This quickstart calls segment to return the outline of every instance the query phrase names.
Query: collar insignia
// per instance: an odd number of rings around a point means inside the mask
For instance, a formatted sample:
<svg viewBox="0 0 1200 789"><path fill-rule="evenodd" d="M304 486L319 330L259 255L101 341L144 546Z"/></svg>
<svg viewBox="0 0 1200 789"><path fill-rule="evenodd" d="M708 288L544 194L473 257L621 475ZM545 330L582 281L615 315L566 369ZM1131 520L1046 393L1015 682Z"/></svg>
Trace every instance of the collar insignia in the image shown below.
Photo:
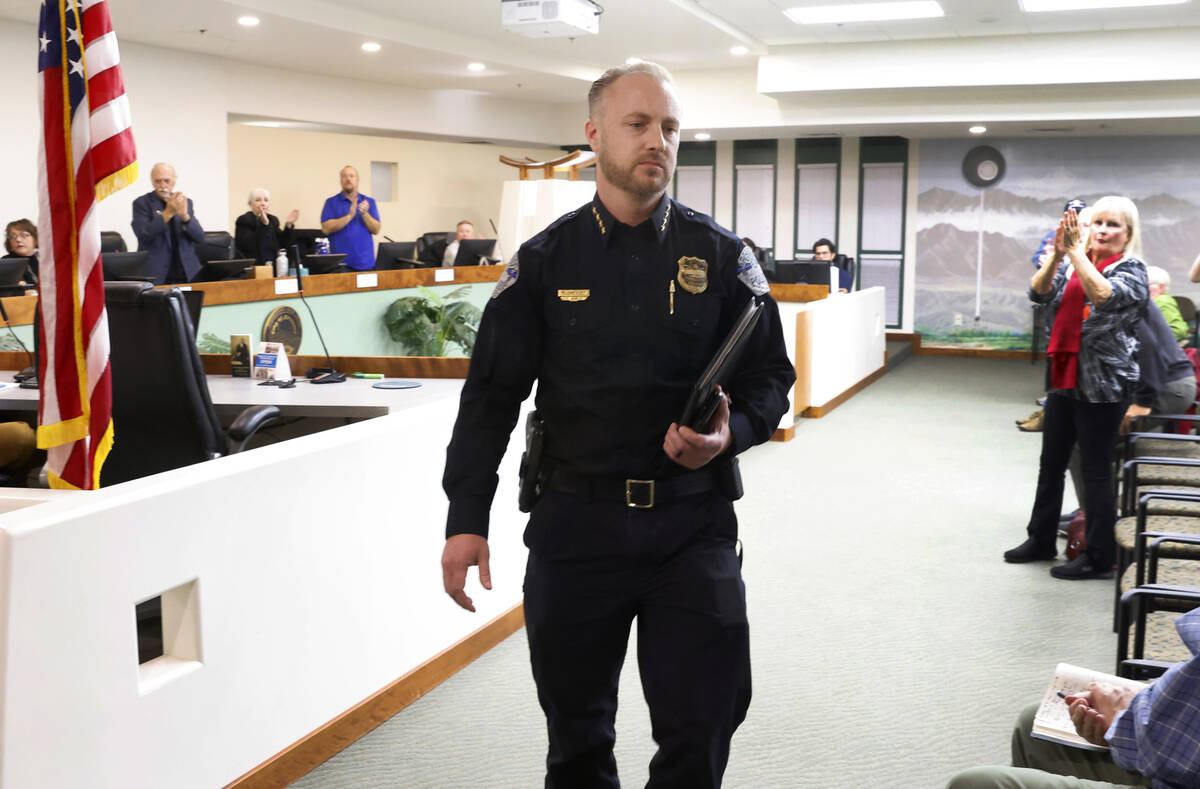
<svg viewBox="0 0 1200 789"><path fill-rule="evenodd" d="M607 231L604 223L595 205L593 205L592 210L594 217L597 223L602 236L606 235Z"/></svg>

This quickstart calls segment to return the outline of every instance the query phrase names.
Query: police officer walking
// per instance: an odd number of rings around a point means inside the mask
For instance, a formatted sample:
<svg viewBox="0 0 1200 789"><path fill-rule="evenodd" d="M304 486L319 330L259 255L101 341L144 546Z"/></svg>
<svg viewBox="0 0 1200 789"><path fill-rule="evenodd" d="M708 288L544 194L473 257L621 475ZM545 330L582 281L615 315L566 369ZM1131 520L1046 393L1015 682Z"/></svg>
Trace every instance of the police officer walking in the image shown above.
<svg viewBox="0 0 1200 789"><path fill-rule="evenodd" d="M499 463L522 404L538 380L536 405L545 429L544 461L534 473L539 493L524 536L529 553L524 586L524 607L532 668L549 733L546 788L619 787L613 751L617 685L633 620L637 620L639 668L658 751L651 761L649 787L720 787L733 733L744 718L750 701L749 635L732 500L741 495L735 455L770 438L785 410L794 372L785 350L779 315L756 259L735 235L667 197L679 144L680 110L670 74L656 64L640 62L606 72L591 86L586 136L597 157L597 193L592 202L558 220L522 246L507 267L484 313L442 479L450 504L442 566L446 592L463 608L475 610L464 589L468 566L478 565L482 587L490 588L487 530ZM676 424L692 388L720 343L752 298L765 306L707 433Z"/></svg>

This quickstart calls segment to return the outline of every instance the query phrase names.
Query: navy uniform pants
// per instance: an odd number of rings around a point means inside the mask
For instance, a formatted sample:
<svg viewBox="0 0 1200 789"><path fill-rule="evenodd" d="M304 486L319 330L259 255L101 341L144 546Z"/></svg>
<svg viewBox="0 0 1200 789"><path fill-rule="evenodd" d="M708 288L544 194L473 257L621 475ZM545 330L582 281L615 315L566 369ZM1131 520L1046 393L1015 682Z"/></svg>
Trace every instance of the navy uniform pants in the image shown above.
<svg viewBox="0 0 1200 789"><path fill-rule="evenodd" d="M633 620L638 626L638 662L654 738L659 747L650 764L649 789L720 787L729 752L730 738L748 710L751 693L748 632L744 589L734 548L737 526L731 502L717 492L699 494L665 506L640 511L615 502L588 501L569 494L550 492L535 506L525 538L530 550L524 588L525 614L533 674L549 729L546 789L583 789L619 787L613 748L618 683Z"/></svg>

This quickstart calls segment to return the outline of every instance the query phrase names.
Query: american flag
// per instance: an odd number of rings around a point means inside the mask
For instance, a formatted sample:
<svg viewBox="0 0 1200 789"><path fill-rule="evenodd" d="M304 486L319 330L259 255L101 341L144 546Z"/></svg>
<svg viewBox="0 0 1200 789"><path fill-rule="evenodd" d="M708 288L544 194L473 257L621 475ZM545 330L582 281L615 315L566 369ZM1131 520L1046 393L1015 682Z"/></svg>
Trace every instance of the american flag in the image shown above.
<svg viewBox="0 0 1200 789"><path fill-rule="evenodd" d="M100 470L113 441L109 347L96 203L137 179L137 164L117 45L106 0L43 0L39 28L39 87L43 134L39 146L39 230L40 390L38 446L47 449L50 485L57 488L98 489Z"/></svg>

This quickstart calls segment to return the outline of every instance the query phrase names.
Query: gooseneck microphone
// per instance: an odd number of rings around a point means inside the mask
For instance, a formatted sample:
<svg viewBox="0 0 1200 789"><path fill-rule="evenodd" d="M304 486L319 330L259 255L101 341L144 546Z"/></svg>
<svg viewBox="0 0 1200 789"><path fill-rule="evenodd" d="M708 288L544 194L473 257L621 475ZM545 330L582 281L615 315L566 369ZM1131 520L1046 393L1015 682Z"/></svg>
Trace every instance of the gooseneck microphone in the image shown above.
<svg viewBox="0 0 1200 789"><path fill-rule="evenodd" d="M314 368L309 370L306 377L310 378L313 384L326 384L342 382L346 380L345 373L335 370L329 353L313 311L304 296L301 269L301 258L298 245L291 245L291 251L295 259L298 294L309 312L323 349L327 358L328 368Z"/></svg>

